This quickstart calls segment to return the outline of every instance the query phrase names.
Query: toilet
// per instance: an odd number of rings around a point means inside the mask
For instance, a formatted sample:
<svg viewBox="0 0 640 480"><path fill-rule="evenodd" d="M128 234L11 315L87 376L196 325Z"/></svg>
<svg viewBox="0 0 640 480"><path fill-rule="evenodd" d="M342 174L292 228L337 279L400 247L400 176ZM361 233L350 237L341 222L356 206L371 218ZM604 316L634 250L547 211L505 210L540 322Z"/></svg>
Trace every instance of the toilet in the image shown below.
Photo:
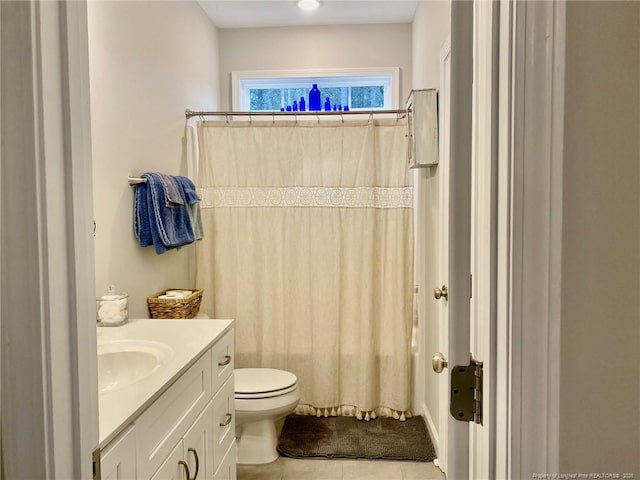
<svg viewBox="0 0 640 480"><path fill-rule="evenodd" d="M275 422L294 411L300 399L300 395L297 383L297 377L292 373L286 371L266 368L244 368L234 370L235 384L236 438L238 447L237 452L237 464L263 464L273 462L278 458L277 447L277 440Z"/></svg>

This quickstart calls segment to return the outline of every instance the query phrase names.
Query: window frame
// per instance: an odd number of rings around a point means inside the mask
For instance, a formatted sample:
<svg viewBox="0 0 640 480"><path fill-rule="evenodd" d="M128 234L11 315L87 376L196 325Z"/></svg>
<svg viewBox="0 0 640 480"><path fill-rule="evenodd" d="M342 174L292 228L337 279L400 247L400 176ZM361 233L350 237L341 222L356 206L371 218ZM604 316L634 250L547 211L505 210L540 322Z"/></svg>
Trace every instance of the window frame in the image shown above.
<svg viewBox="0 0 640 480"><path fill-rule="evenodd" d="M383 110L399 108L399 67L374 67L370 68L301 69L279 70L257 70L231 71L232 111L249 111L249 88L306 88L311 87L311 83L318 83L326 87L350 87L374 85L385 85L385 97Z"/></svg>

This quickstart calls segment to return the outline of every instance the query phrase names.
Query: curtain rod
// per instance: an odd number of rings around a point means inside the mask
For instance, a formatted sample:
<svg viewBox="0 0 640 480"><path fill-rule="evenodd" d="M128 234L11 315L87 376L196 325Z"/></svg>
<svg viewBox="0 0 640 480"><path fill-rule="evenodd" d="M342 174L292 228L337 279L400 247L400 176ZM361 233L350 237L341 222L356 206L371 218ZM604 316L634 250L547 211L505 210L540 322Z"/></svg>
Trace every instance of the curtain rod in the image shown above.
<svg viewBox="0 0 640 480"><path fill-rule="evenodd" d="M193 111L186 108L185 115L187 119L192 117L205 116L267 116L271 117L280 116L328 116L332 115L336 116L351 115L375 115L384 114L407 115L407 109L374 110L369 110L329 111L272 111L274 112L260 111L255 112L247 111Z"/></svg>

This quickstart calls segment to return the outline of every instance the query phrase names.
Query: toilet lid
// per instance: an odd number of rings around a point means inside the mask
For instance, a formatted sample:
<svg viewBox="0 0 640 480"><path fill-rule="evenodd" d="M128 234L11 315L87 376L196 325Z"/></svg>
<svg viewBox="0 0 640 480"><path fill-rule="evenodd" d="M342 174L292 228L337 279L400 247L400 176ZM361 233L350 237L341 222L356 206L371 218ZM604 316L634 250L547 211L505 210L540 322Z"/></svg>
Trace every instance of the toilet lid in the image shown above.
<svg viewBox="0 0 640 480"><path fill-rule="evenodd" d="M283 370L260 368L247 368L234 370L236 398L267 397L285 394L295 389L297 382L297 377L292 373Z"/></svg>

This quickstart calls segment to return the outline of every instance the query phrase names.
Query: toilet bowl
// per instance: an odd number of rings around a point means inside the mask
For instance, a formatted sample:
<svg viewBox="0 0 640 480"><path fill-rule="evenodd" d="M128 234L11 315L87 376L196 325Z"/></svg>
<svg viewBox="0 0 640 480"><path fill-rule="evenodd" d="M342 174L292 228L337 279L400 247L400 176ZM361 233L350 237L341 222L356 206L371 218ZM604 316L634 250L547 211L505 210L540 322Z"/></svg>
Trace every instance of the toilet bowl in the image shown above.
<svg viewBox="0 0 640 480"><path fill-rule="evenodd" d="M234 370L235 384L236 438L238 447L237 452L237 464L261 464L273 462L278 458L277 448L277 438L275 425L276 421L294 411L300 398L297 382L297 378L294 374L281 370L262 368L247 368Z"/></svg>

